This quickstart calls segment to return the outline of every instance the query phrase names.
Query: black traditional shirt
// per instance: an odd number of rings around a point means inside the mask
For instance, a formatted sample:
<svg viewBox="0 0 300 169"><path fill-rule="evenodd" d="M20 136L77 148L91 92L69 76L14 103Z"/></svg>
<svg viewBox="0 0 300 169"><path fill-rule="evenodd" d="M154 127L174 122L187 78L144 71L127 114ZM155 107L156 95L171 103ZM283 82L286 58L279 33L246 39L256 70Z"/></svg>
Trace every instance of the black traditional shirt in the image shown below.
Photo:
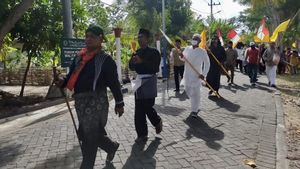
<svg viewBox="0 0 300 169"><path fill-rule="evenodd" d="M106 57L101 67L101 72L96 82L95 91L96 92L102 90L103 90L107 91L106 87L109 87L116 101L117 106L119 106L124 105L123 100L123 96L121 90L120 84L118 80L117 67L114 60L108 55L104 53L101 53L107 56ZM85 92L89 92L93 91L94 80L95 78L96 63L95 59L97 56L94 57L94 58L87 62L83 69L81 71L74 87L74 93L76 94ZM74 70L76 66L76 59L75 57L70 67L70 70L65 79L65 84L66 84ZM99 66L101 65L96 65Z"/></svg>
<svg viewBox="0 0 300 169"><path fill-rule="evenodd" d="M161 57L159 51L155 49L150 47L147 47L143 49L141 48L136 51L136 55L140 57L142 61L142 63L137 64L133 63L133 62L132 58L129 63L129 67L130 69L135 71L139 74L154 74L158 72L159 72L159 68L160 62Z"/></svg>

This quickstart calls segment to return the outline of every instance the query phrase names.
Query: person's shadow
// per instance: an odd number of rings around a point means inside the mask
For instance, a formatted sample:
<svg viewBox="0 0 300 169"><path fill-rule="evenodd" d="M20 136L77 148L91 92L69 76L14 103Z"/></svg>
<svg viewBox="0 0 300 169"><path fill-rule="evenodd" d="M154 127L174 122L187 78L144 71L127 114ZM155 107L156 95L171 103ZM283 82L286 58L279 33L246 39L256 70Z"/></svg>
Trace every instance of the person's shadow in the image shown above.
<svg viewBox="0 0 300 169"><path fill-rule="evenodd" d="M187 139L191 139L193 136L200 139L204 140L207 146L218 151L222 146L218 143L215 141L220 140L224 139L224 133L220 130L213 128L210 127L202 118L198 117L192 117L190 116L185 120L184 121L189 127L186 132L186 135Z"/></svg>
<svg viewBox="0 0 300 169"><path fill-rule="evenodd" d="M161 142L161 138L155 137L155 138L150 144L144 152L143 150L146 144L142 144L134 143L132 147L131 153L126 162L122 168L123 169L128 169L141 168L145 167L146 164L148 166L145 168L154 169L156 168L156 160L154 157L159 145Z"/></svg>
<svg viewBox="0 0 300 169"><path fill-rule="evenodd" d="M224 85L222 87L224 88L234 93L235 93L239 90L244 91L248 90L248 88L235 84L231 84L233 85L226 85L228 86Z"/></svg>
<svg viewBox="0 0 300 169"><path fill-rule="evenodd" d="M169 97L169 101L170 100L174 98L178 98L180 102L181 101L184 101L188 99L189 99L189 98L186 93L185 91L181 93L179 92L175 92L175 96L173 96Z"/></svg>
<svg viewBox="0 0 300 169"><path fill-rule="evenodd" d="M241 106L230 101L224 98L218 98L213 96L209 96L208 98L216 103L220 108L224 108L231 112L237 112L240 108Z"/></svg>

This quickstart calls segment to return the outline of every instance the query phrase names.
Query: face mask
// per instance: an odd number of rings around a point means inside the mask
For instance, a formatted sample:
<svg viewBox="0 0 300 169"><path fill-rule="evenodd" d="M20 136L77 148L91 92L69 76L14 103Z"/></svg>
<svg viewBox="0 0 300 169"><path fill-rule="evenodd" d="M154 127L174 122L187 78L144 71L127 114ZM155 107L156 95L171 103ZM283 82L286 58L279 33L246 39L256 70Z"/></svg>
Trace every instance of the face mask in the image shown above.
<svg viewBox="0 0 300 169"><path fill-rule="evenodd" d="M198 41L196 40L192 40L191 43L194 47L195 46L198 44Z"/></svg>

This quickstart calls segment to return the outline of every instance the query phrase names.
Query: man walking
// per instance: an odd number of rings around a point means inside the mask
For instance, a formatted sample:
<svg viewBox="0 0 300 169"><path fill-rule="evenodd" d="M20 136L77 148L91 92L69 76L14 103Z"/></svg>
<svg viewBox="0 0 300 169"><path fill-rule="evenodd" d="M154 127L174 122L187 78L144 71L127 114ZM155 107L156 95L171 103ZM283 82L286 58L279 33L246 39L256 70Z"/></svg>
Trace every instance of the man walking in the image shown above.
<svg viewBox="0 0 300 169"><path fill-rule="evenodd" d="M180 39L176 39L175 42L176 48L172 48L170 55L174 62L174 75L175 85L176 87L175 92L179 92L180 91L179 80L179 74L182 80L183 77L184 69L184 63L181 59L180 61L178 50L177 52L177 49L184 50L182 49L181 48L181 41Z"/></svg>
<svg viewBox="0 0 300 169"><path fill-rule="evenodd" d="M271 42L270 45L265 51L263 55L263 59L265 60L266 68L266 73L268 80L269 87L270 86L276 88L276 77L277 63L274 63L274 59L273 61L274 55L278 55L280 58L280 54L278 49L276 49L275 44L275 42Z"/></svg>
<svg viewBox="0 0 300 169"><path fill-rule="evenodd" d="M245 61L249 62L248 63L247 68L247 72L250 78L250 80L251 86L255 86L255 84L257 81L257 74L259 62L259 50L255 47L255 43L254 42L250 42L250 49L249 47L246 51L246 56Z"/></svg>
<svg viewBox="0 0 300 169"><path fill-rule="evenodd" d="M226 57L225 66L227 70L230 70L230 76L231 74L230 78L228 77L227 76L228 80L227 82L230 84L233 84L234 82L233 83L234 77L234 72L236 64L236 61L238 57L238 54L236 50L232 48L233 46L233 45L232 41L229 41L228 45L228 49L226 51Z"/></svg>
<svg viewBox="0 0 300 169"><path fill-rule="evenodd" d="M56 84L61 87L65 87L70 90L74 90L75 107L79 123L79 130L78 128L79 138L82 143L82 150L83 158L80 169L93 169L96 157L98 146L107 153L107 162L111 162L119 146L119 143L112 141L107 135L105 128L108 116L109 104L107 94L107 85L110 89L115 99L115 113L122 117L124 104L117 73L117 67L111 56L110 56L103 51L101 45L105 37L102 29L98 26L92 25L85 31L85 40L86 48L81 49L80 53L75 57L71 66L70 67L70 71L64 80L56 78Z"/></svg>
<svg viewBox="0 0 300 169"><path fill-rule="evenodd" d="M153 107L155 103L155 98L157 95L157 78L156 73L159 72L160 59L161 59L160 53L155 49L148 46L150 37L151 36L149 31L145 29L140 29L138 35L138 42L140 47L133 56L130 60L129 64L129 68L137 73L136 79L132 81L132 85L135 96L135 117L134 115L135 126L138 138L135 141L138 143L146 143L148 136L148 130L146 116L147 116L153 126L155 126L156 132L158 135L162 130L162 120Z"/></svg>
<svg viewBox="0 0 300 169"><path fill-rule="evenodd" d="M200 98L201 96L200 91L201 83L201 79L205 79L209 70L210 64L209 58L206 51L203 49L199 48L200 39L200 35L198 34L194 34L191 43L192 45L185 48L185 49L181 55L181 57L185 57L186 58L182 60L187 60L185 63L185 68L182 83L184 86L186 92L191 101L191 114L189 114L193 117L197 117L198 113L200 110ZM187 62L188 60L200 74L200 77Z"/></svg>

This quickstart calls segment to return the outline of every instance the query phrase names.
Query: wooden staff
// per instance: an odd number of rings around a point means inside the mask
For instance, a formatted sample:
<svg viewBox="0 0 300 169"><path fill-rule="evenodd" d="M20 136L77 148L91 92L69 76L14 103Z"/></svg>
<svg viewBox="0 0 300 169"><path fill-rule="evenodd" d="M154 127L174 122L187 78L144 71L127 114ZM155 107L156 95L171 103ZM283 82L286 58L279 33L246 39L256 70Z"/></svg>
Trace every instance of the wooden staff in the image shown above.
<svg viewBox="0 0 300 169"><path fill-rule="evenodd" d="M82 145L79 139L79 135L77 127L75 121L75 119L72 112L71 107L69 103L68 97L67 97L62 88L59 87L60 91L63 96L65 100L65 102L67 106L69 112L71 116L72 121L76 134L81 150L81 152L83 152L82 149ZM56 70L56 67L53 67L53 71L54 79L55 80L58 78Z"/></svg>
<svg viewBox="0 0 300 169"><path fill-rule="evenodd" d="M184 61L186 61L188 64L194 71L198 76L199 78L201 74L198 71L187 58L183 57ZM169 43L172 46L179 52L180 52L182 51L175 46L177 45L174 45L174 44L167 36L162 30L159 31L161 31L163 35ZM212 91L216 94L218 98L222 98L221 97L218 92L216 92L208 82L203 78L201 78L205 83L211 91Z"/></svg>
<svg viewBox="0 0 300 169"><path fill-rule="evenodd" d="M206 49L208 52L209 50L209 52L213 58L218 64L226 74L230 79L230 76L226 69L224 67L212 52L207 46Z"/></svg>

